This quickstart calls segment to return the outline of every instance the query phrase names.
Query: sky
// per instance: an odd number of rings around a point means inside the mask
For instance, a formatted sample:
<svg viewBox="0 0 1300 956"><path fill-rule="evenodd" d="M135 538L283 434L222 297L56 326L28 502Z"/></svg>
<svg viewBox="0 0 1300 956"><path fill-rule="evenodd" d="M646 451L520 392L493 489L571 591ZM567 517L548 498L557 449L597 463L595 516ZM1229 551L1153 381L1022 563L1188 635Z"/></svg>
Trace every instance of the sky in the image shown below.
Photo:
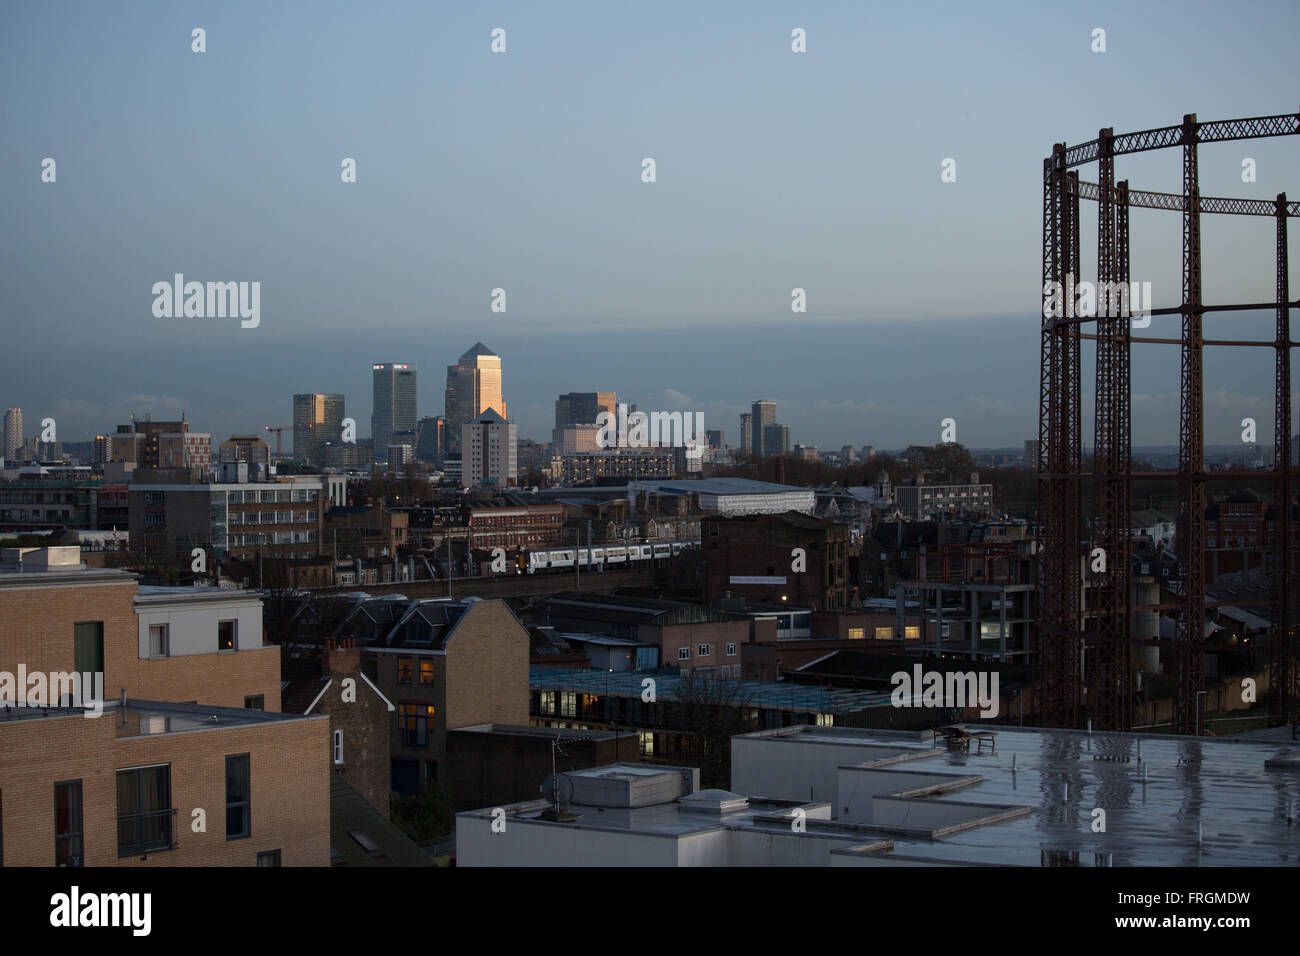
<svg viewBox="0 0 1300 956"><path fill-rule="evenodd" d="M53 416L63 441L85 440L136 415L186 419L217 437L290 423L293 392L343 392L362 438L370 433L372 363L405 361L418 367L420 416L442 414L446 367L479 340L502 356L506 400L521 437L548 440L558 393L609 390L645 409L696 411L738 445L738 414L757 398L772 400L793 441L825 448L937 443L943 418L955 418L958 442L977 447L1014 446L1036 435L1041 274L1041 166L1053 144L1179 123L1186 112L1208 120L1292 112L1300 106L1297 3L877 4L731 3L169 3L4 5L0 19L0 406L22 406L28 435ZM1205 302L1272 299L1274 228L1271 219L1205 217ZM1206 361L1206 442L1238 442L1242 416L1258 417L1260 442L1272 442L1271 351L1217 350ZM1300 198L1300 137L1201 147L1203 195ZM1134 444L1177 442L1178 349L1139 345L1134 352ZM153 287L180 272L189 281L260 281L260 320L155 316ZM1180 216L1139 209L1133 213L1133 278L1151 282L1156 307L1179 302ZM1181 189L1181 154L1172 150L1118 159L1116 176L1157 192ZM1271 313L1206 319L1206 337L1270 337ZM1095 269L1095 205L1084 204L1084 278ZM1156 319L1150 335L1177 335L1177 324ZM805 290L807 312L791 312L794 288ZM343 159L356 160L356 182L342 182ZM791 51L793 29L806 32L806 53ZM491 51L493 29L505 30L505 53ZM55 182L41 181L44 158L55 159ZM505 289L505 312L492 312L493 289ZM1256 181L1242 182L1243 159L1255 160ZM205 30L206 52L192 51L194 28ZM655 182L643 182L643 159L655 160ZM1095 28L1105 29L1105 52L1093 52ZM956 181L940 179L947 158L955 160ZM1290 289L1300 288L1294 251Z"/></svg>

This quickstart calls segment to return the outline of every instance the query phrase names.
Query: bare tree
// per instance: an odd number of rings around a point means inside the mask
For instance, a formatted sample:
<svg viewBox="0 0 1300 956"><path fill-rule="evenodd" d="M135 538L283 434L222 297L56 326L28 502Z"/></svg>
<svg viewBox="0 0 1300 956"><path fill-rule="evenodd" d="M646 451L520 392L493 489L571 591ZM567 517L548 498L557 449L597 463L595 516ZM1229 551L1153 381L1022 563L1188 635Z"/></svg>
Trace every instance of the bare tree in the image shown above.
<svg viewBox="0 0 1300 956"><path fill-rule="evenodd" d="M745 683L692 672L679 680L675 693L677 713L680 727L685 733L682 739L685 757L699 767L702 788L730 788L730 773L731 737L757 729L757 721L751 717L751 699Z"/></svg>

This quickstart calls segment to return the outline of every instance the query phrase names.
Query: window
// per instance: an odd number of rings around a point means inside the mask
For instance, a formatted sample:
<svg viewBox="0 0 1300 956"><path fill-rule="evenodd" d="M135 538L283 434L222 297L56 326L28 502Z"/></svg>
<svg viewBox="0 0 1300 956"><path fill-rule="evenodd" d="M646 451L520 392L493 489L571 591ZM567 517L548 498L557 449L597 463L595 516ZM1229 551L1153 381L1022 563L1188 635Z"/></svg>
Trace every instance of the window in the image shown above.
<svg viewBox="0 0 1300 956"><path fill-rule="evenodd" d="M74 628L74 666L78 673L99 673L103 671L104 657L103 621L75 623Z"/></svg>
<svg viewBox="0 0 1300 956"><path fill-rule="evenodd" d="M919 625L905 625L905 640L919 640L921 636Z"/></svg>
<svg viewBox="0 0 1300 956"><path fill-rule="evenodd" d="M555 692L547 691L542 691L540 694L540 713L552 715L556 713L556 697Z"/></svg>
<svg viewBox="0 0 1300 956"><path fill-rule="evenodd" d="M411 658L399 658L397 664L397 682L401 684L412 684L413 662Z"/></svg>
<svg viewBox="0 0 1300 956"><path fill-rule="evenodd" d="M705 643L698 644L697 651L698 655L702 657L706 657L711 655L711 644Z"/></svg>
<svg viewBox="0 0 1300 956"><path fill-rule="evenodd" d="M865 638L865 627L850 627L848 633L848 639L853 640L860 640Z"/></svg>
<svg viewBox="0 0 1300 956"><path fill-rule="evenodd" d="M142 855L152 852L171 849L173 814L170 797L170 765L164 764L117 771L118 857Z"/></svg>
<svg viewBox="0 0 1300 956"><path fill-rule="evenodd" d="M264 710L264 695L254 695L252 696L245 696L244 701L244 705L245 709Z"/></svg>
<svg viewBox="0 0 1300 956"><path fill-rule="evenodd" d="M164 658L169 656L169 626L165 624L155 624L149 626L149 657L154 658Z"/></svg>
<svg viewBox="0 0 1300 956"><path fill-rule="evenodd" d="M726 644L726 656L736 656L737 652L737 647L736 643L732 642Z"/></svg>
<svg viewBox="0 0 1300 956"><path fill-rule="evenodd" d="M281 849L261 852L257 853L256 867L281 867Z"/></svg>
<svg viewBox="0 0 1300 956"><path fill-rule="evenodd" d="M428 747L428 732L436 710L432 705L418 704L399 704L399 723L402 745L408 747Z"/></svg>
<svg viewBox="0 0 1300 956"><path fill-rule="evenodd" d="M226 755L226 836L227 840L251 836L251 799L250 754Z"/></svg>
<svg viewBox="0 0 1300 956"><path fill-rule="evenodd" d="M893 628L890 626L877 626L875 629L875 639L880 640L889 640L893 639Z"/></svg>
<svg viewBox="0 0 1300 956"><path fill-rule="evenodd" d="M220 621L218 625L218 651L232 650L236 650L236 642L237 638L236 633L236 621L231 620L229 621Z"/></svg>
<svg viewBox="0 0 1300 956"><path fill-rule="evenodd" d="M576 716L576 693L572 692L560 692L561 702L561 715L571 717Z"/></svg>
<svg viewBox="0 0 1300 956"><path fill-rule="evenodd" d="M689 647L683 646L678 649L678 660L690 660L690 651Z"/></svg>
<svg viewBox="0 0 1300 956"><path fill-rule="evenodd" d="M647 731L638 731L640 749L640 753L644 756L654 756L655 752L655 741L653 732Z"/></svg>
<svg viewBox="0 0 1300 956"><path fill-rule="evenodd" d="M816 726L834 726L834 714L816 714Z"/></svg>
<svg viewBox="0 0 1300 956"><path fill-rule="evenodd" d="M343 752L343 730L335 730L333 733L333 761L335 765L340 765L344 763Z"/></svg>
<svg viewBox="0 0 1300 956"><path fill-rule="evenodd" d="M61 867L83 867L82 780L55 782L54 789L55 811L55 865Z"/></svg>
<svg viewBox="0 0 1300 956"><path fill-rule="evenodd" d="M434 661L428 658L424 658L419 661L419 684L426 685L434 685Z"/></svg>

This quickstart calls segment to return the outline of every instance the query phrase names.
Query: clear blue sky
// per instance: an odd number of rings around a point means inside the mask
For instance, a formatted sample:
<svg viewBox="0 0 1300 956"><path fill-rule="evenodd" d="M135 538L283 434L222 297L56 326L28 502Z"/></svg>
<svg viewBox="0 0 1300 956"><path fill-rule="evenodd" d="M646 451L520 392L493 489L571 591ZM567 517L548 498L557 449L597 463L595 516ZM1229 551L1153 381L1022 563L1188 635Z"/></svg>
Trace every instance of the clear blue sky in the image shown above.
<svg viewBox="0 0 1300 956"><path fill-rule="evenodd" d="M1176 123L1187 111L1209 119L1287 112L1300 108L1300 3L900 4L430 3L7 4L0 13L0 311L4 325L0 405L22 405L29 427L53 414L64 440L81 440L137 414L178 415L217 435L289 422L293 391L342 391L363 435L369 434L371 362L408 361L420 367L420 415L442 413L445 367L479 339L503 356L507 400L522 435L547 440L557 392L611 389L646 408L698 410L733 443L747 400L772 398L797 443L892 446L938 440L939 418L956 417L959 440L974 446L1013 445L1036 434L1041 162L1053 143ZM1206 301L1272 298L1272 222L1206 220ZM1300 196L1300 138L1202 148L1202 190L1206 195ZM1270 353L1257 349L1207 361L1207 440L1236 441L1244 414L1260 418L1260 441L1271 442ZM262 323L153 317L151 286L180 272L193 281L261 281ZM1177 349L1147 347L1135 356L1135 443L1176 441ZM1135 212L1134 277L1151 280L1158 306L1179 297L1178 215ZM1179 155L1175 152L1120 160L1135 188L1179 189ZM808 314L790 313L791 288L807 289ZM357 159L358 183L340 182L342 158ZM492 28L507 30L507 54L490 53ZM1258 182L1240 182L1242 157L1257 160ZM792 28L807 30L807 54L790 52ZM1267 336L1268 315L1231 321ZM507 290L507 313L488 311L494 287ZM191 28L206 29L207 53L191 53ZM657 183L641 182L641 158L657 160ZM40 182L40 161L57 160L57 183ZM1091 53L1093 27L1106 29L1107 53ZM957 160L957 182L940 182L943 158Z"/></svg>

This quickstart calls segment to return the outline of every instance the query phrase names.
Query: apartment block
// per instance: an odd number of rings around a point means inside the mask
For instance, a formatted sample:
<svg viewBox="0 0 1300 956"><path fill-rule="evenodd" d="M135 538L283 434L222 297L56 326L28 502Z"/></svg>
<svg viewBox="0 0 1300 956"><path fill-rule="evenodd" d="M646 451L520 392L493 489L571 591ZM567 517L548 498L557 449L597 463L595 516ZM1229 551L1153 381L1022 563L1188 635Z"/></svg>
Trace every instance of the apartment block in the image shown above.
<svg viewBox="0 0 1300 956"><path fill-rule="evenodd" d="M983 515L993 512L993 492L991 484L979 482L979 473L971 473L965 481L929 482L923 474L918 474L908 482L895 485L894 492L896 505L903 517L912 520L928 520L950 516L971 515Z"/></svg>
<svg viewBox="0 0 1300 956"><path fill-rule="evenodd" d="M31 672L103 672L105 695L116 696L123 692L143 700L195 700L226 707L255 707L273 711L279 710L279 648L263 644L261 602L255 594L211 588L140 587L134 575L120 570L81 567L78 547L4 550L0 557L0 671L15 673L22 664Z"/></svg>
<svg viewBox="0 0 1300 956"><path fill-rule="evenodd" d="M132 538L154 554L164 554L188 562L194 547L210 549L209 561L231 557L246 560L258 555L306 559L320 553L325 509L332 484L346 482L342 477L293 476L276 482L237 482L202 484L134 484L129 491L129 525Z"/></svg>
<svg viewBox="0 0 1300 956"><path fill-rule="evenodd" d="M328 866L330 857L328 719L221 707L139 700L111 701L99 718L87 718L81 709L17 708L0 713L0 833L4 863L9 866Z"/></svg>
<svg viewBox="0 0 1300 956"><path fill-rule="evenodd" d="M517 484L518 476L516 451L517 427L490 409L461 427L462 448L463 452L461 484L466 488L488 485L504 487Z"/></svg>
<svg viewBox="0 0 1300 956"><path fill-rule="evenodd" d="M0 837L4 863L34 866L234 866L327 865L329 860L329 721L320 717L293 717L280 714L280 649L262 642L261 601L252 593L214 589L140 587L130 572L83 567L76 547L4 549L0 562L0 674L28 674L21 703L0 710ZM62 679L72 673L100 675L92 690ZM49 688L44 700L33 696L32 675L41 675Z"/></svg>

